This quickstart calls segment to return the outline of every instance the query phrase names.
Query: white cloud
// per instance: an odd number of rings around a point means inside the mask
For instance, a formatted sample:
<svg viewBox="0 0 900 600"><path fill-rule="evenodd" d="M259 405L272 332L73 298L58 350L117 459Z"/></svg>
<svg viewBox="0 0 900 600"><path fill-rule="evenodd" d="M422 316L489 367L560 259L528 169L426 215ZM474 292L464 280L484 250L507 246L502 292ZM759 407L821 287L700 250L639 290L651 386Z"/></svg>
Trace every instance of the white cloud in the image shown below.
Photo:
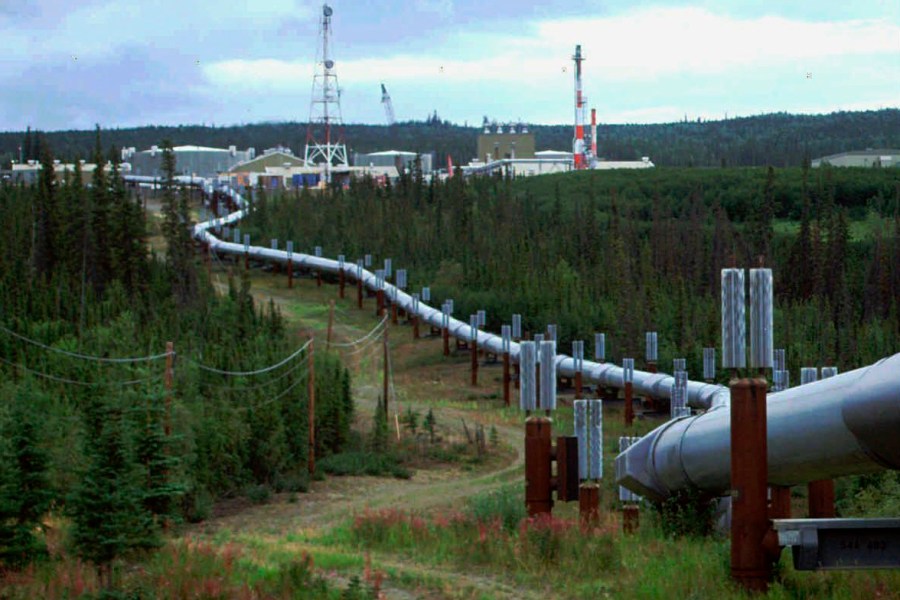
<svg viewBox="0 0 900 600"><path fill-rule="evenodd" d="M390 81L417 81L429 86L460 82L503 81L536 86L557 85L571 79L570 58L575 42L581 42L587 58L586 77L608 81L651 81L664 76L733 76L744 70L780 65L820 63L832 57L895 54L900 50L900 26L885 20L810 22L771 16L743 19L717 14L697 7L643 9L619 16L581 19L563 19L532 23L522 36L459 34L429 56L398 54L340 62L340 48L336 48L338 75L345 81L359 82ZM205 73L211 81L222 84L291 89L307 89L312 72L311 61L288 61L272 58L260 60L225 60L207 66Z"/></svg>

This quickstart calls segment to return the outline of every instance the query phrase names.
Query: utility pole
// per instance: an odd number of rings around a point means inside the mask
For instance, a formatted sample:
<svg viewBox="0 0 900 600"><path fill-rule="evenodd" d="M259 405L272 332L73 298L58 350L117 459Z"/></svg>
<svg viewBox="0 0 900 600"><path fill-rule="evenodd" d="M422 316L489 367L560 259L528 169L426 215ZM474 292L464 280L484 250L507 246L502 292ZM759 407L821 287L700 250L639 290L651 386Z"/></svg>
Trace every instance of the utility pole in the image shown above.
<svg viewBox="0 0 900 600"><path fill-rule="evenodd" d="M389 415L388 406L389 408L389 392L390 370L389 345L389 327L386 322L383 334L383 399L384 414L387 423Z"/></svg>
<svg viewBox="0 0 900 600"><path fill-rule="evenodd" d="M333 326L334 320L335 302L333 299L329 301L329 316L327 332L326 345L326 352L330 351L330 346L332 338Z"/></svg>
<svg viewBox="0 0 900 600"><path fill-rule="evenodd" d="M308 440L309 444L308 451L308 471L311 476L315 473L315 379L314 356L314 340L311 336L307 355L308 359Z"/></svg>
<svg viewBox="0 0 900 600"><path fill-rule="evenodd" d="M164 380L164 384L166 392L165 399L164 434L168 438L171 434L171 407L173 384L174 343L170 341L166 343L166 362Z"/></svg>

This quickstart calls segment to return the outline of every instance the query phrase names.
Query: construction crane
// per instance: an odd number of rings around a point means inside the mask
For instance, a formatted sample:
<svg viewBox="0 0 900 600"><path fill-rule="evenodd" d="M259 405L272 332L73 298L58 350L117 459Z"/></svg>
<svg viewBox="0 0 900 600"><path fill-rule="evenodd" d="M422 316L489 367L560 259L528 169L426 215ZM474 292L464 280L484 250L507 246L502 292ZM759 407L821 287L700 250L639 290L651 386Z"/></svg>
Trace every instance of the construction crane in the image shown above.
<svg viewBox="0 0 900 600"><path fill-rule="evenodd" d="M384 84L382 82L381 87L382 93L382 97L381 101L384 106L385 111L387 120L387 124L390 126L395 124L395 116L391 98Z"/></svg>

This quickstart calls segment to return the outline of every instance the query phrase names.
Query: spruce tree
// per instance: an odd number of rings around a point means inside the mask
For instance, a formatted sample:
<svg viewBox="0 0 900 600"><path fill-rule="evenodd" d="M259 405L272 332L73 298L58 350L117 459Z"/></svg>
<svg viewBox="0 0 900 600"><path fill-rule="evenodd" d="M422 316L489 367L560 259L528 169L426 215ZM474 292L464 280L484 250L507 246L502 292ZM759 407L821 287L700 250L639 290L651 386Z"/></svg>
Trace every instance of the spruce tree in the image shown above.
<svg viewBox="0 0 900 600"><path fill-rule="evenodd" d="M72 519L72 544L79 557L95 565L107 588L113 584L113 562L136 549L158 546L158 532L149 513L142 505L142 493L136 482L136 469L127 449L127 432L120 409L107 405L104 398L93 398L86 410L86 438L84 444L84 452L90 462L68 503L68 509Z"/></svg>
<svg viewBox="0 0 900 600"><path fill-rule="evenodd" d="M47 554L46 544L34 533L42 527L42 519L50 508L53 496L48 477L48 457L40 445L36 415L30 407L30 392L24 387L17 395L10 419L2 433L9 441L9 446L0 458L0 565L19 567Z"/></svg>

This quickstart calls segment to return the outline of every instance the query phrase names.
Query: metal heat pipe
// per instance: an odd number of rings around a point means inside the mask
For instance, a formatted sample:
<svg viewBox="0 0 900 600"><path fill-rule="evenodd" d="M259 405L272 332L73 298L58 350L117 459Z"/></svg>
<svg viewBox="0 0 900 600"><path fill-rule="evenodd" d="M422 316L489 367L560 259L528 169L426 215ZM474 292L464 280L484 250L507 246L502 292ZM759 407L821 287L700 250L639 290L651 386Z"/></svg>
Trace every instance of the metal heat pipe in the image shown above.
<svg viewBox="0 0 900 600"><path fill-rule="evenodd" d="M767 405L768 484L786 487L824 479L900 468L900 353L871 365L834 377L769 395ZM662 500L675 491L691 488L719 496L730 488L730 420L728 407L719 407L700 415L671 421L650 432L617 457L618 484L654 500Z"/></svg>
<svg viewBox="0 0 900 600"><path fill-rule="evenodd" d="M846 475L900 468L900 353L867 367L768 396L768 448L770 485L793 485ZM703 414L671 421L652 431L617 457L619 485L652 499L662 499L679 489L694 488L718 495L729 488L730 458L729 388L721 385L688 381L688 405L708 411ZM207 230L239 221L246 212L241 210L227 216L195 225L192 234L218 252L245 255L244 244L224 243ZM415 305L412 296L385 281L384 287L400 308L437 328L442 327L442 312L420 301ZM633 371L633 388L636 394L669 399L675 379L667 374ZM583 379L601 386L624 388L623 369L613 364L583 361ZM291 264L323 272L340 273L340 261L294 252ZM477 346L497 355L504 353L503 337L476 329ZM288 264L287 252L251 245L246 253L252 258ZM469 340L471 335L470 323L449 317L449 334L455 338ZM575 376L575 359L559 353L556 358L558 375ZM208 194L215 189L230 195L238 206L245 206L242 197L229 187L215 188L205 181L201 184ZM376 274L363 269L362 282L367 289L377 290ZM510 361L519 363L519 343L509 342ZM344 274L356 278L357 265L344 262Z"/></svg>

